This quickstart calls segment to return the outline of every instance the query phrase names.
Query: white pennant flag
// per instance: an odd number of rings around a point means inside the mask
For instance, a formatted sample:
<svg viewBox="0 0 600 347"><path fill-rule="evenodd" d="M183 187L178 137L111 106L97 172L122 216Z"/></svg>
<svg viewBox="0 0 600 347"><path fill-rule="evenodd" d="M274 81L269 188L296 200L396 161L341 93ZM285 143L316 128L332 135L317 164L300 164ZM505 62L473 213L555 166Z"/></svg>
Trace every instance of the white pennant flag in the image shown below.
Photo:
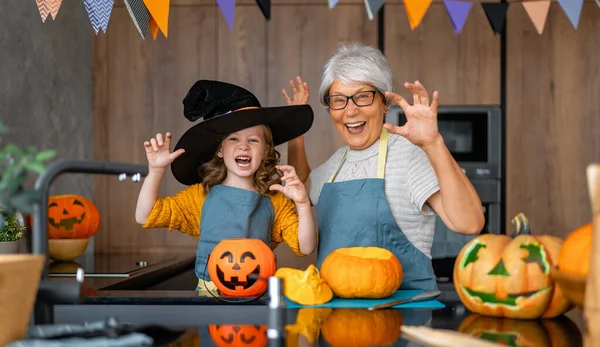
<svg viewBox="0 0 600 347"><path fill-rule="evenodd" d="M376 13L382 8L385 3L385 0L364 0L369 19L373 20Z"/></svg>

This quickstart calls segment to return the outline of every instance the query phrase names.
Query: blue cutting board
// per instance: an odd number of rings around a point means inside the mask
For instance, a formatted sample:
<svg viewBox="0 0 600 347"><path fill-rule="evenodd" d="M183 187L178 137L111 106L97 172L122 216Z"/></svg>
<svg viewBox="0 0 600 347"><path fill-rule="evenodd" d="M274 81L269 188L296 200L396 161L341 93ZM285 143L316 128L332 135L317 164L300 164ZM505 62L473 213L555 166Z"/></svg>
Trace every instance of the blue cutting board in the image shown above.
<svg viewBox="0 0 600 347"><path fill-rule="evenodd" d="M306 306L298 304L290 300L286 296L285 300L287 308L303 308L307 307L324 308L368 308L372 306L398 300L407 299L424 291L422 290L398 290L388 298L382 299L346 299L334 297L333 299L325 304ZM446 306L437 300L429 300L425 301L408 303L392 306L392 308L443 308Z"/></svg>

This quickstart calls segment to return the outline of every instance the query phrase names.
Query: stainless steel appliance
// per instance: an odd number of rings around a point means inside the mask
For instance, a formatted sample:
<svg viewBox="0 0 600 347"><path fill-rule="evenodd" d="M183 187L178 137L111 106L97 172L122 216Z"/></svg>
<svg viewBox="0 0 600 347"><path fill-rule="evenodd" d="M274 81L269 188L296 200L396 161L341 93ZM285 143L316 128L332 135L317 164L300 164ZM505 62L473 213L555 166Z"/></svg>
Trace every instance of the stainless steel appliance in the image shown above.
<svg viewBox="0 0 600 347"><path fill-rule="evenodd" d="M485 225L481 233L503 233L501 229L501 212L504 207L502 199L502 133L501 110L499 106L439 106L438 111L438 128L444 139L445 143L452 155L474 186L482 202L485 216ZM464 245L476 236L466 236L455 233L448 229L438 216L436 223L435 234L432 249L432 254L434 270L440 282L451 281L454 262L456 257ZM403 110L398 106L392 106L386 116L386 122L398 125L403 125L407 122Z"/></svg>

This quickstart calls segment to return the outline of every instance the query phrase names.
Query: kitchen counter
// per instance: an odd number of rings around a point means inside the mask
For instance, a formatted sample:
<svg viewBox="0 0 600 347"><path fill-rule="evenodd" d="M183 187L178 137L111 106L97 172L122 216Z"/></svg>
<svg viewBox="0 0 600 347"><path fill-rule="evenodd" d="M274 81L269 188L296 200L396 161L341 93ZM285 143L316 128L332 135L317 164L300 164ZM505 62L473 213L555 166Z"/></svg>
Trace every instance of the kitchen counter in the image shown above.
<svg viewBox="0 0 600 347"><path fill-rule="evenodd" d="M437 299L447 306L442 309L391 309L372 311L364 309L326 309L320 308L284 309L278 318L279 326L287 326L286 341L270 341L265 337L271 311L267 308L267 298L260 298L251 302L222 301L209 295L200 296L195 290L194 257L187 255L124 255L96 256L93 264L78 260L88 275L85 280L95 289L81 305L54 305L55 324L77 324L104 320L113 316L118 322L143 329L162 327L161 333L176 336L177 342L156 345L183 346L224 346L228 344L250 344L254 347L293 345L361 347L375 345L406 346L410 343L399 335L400 325L426 325L434 328L457 330L514 346L545 346L566 345L574 347L583 346L584 324L581 310L575 309L558 318L550 320L514 320L480 316L470 313L460 301L452 285L447 283L439 284L442 295ZM52 280L73 280L76 268L71 264L54 264L51 268ZM419 346L411 341L409 346Z"/></svg>

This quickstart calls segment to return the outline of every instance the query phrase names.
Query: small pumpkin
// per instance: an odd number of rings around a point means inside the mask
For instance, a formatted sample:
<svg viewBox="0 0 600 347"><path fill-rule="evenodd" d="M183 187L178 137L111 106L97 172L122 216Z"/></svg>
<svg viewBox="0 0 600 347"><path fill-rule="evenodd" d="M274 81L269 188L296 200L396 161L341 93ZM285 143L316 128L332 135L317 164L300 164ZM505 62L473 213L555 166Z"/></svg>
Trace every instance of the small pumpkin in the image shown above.
<svg viewBox="0 0 600 347"><path fill-rule="evenodd" d="M591 250L593 230L593 223L588 223L578 228L569 234L565 240L560 251L558 262L558 267L560 271L573 274L588 275L589 271L591 255Z"/></svg>
<svg viewBox="0 0 600 347"><path fill-rule="evenodd" d="M234 238L222 240L215 246L209 257L207 266L210 278L220 292L227 296L243 297L253 297L262 295L266 290L268 286L267 278L274 275L276 271L276 264L275 257L271 249L261 239Z"/></svg>
<svg viewBox="0 0 600 347"><path fill-rule="evenodd" d="M83 196L71 194L65 195L57 195L48 197L48 237L51 239L86 239L92 237L97 231L100 224L100 215L96 206L89 200Z"/></svg>
<svg viewBox="0 0 600 347"><path fill-rule="evenodd" d="M321 267L321 274L336 296L343 298L386 298L398 290L402 282L403 276L402 266L396 256L389 250L377 247L351 247L334 250L326 257Z"/></svg>
<svg viewBox="0 0 600 347"><path fill-rule="evenodd" d="M222 347L234 347L238 346L253 347L263 347L268 344L267 331L267 327L264 325L238 325L228 324L220 325L210 324L208 328L210 336L217 346Z"/></svg>
<svg viewBox="0 0 600 347"><path fill-rule="evenodd" d="M471 314L464 318L457 331L486 340L510 346L534 347L541 346L550 346L554 347L571 346L578 346L582 345L582 335L576 324L564 315L553 319L527 320L508 319L482 316L477 314Z"/></svg>
<svg viewBox="0 0 600 347"><path fill-rule="evenodd" d="M557 317L573 307L549 275L550 267L557 263L562 242L560 238L548 235L532 236L525 215L521 213L511 220L516 231L513 238L505 235L484 234L472 240L465 245L457 257L454 267L454 286L463 304L472 312L490 316L528 319Z"/></svg>
<svg viewBox="0 0 600 347"><path fill-rule="evenodd" d="M334 347L354 347L375 346L392 345L400 338L400 330L403 321L401 310L393 309L371 311L362 309L334 309L324 322L321 328L321 334L328 344Z"/></svg>
<svg viewBox="0 0 600 347"><path fill-rule="evenodd" d="M282 268L278 269L275 275L283 280L284 286L284 294L290 300L302 305L316 305L323 304L330 301L333 296L332 290L321 277L317 268L311 264L305 271L291 268Z"/></svg>

